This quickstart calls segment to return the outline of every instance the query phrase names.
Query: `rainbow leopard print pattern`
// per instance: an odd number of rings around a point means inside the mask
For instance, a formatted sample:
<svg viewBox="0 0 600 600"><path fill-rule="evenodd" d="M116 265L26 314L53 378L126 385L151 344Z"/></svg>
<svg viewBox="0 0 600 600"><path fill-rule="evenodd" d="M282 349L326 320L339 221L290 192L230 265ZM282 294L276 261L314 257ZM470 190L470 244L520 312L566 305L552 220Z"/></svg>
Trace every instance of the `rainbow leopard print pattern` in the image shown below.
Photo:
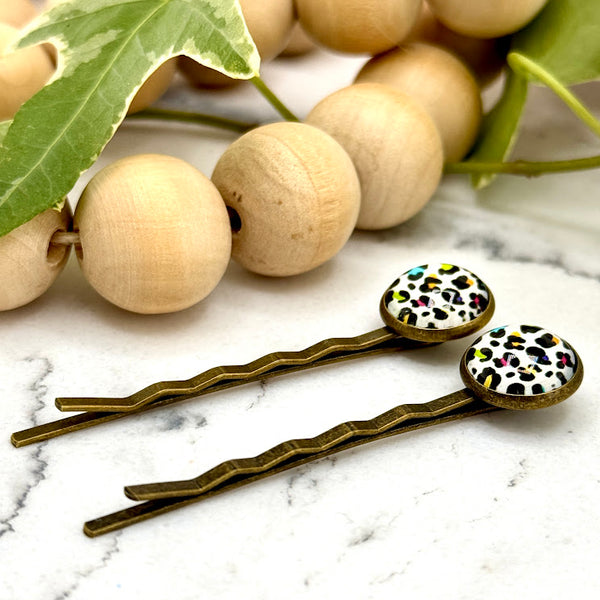
<svg viewBox="0 0 600 600"><path fill-rule="evenodd" d="M400 322L420 328L437 329L444 329L456 327L473 320L485 310L489 303L490 294L486 285L475 275L466 269L454 265L439 263L418 266L404 273L392 283L385 294L383 304L388 313Z"/></svg>
<svg viewBox="0 0 600 600"><path fill-rule="evenodd" d="M465 364L470 375L483 386L500 393L512 395L535 395L549 392L566 384L573 376L577 368L577 357L570 345L550 332L537 326L519 325L498 327L480 336L466 353Z"/></svg>

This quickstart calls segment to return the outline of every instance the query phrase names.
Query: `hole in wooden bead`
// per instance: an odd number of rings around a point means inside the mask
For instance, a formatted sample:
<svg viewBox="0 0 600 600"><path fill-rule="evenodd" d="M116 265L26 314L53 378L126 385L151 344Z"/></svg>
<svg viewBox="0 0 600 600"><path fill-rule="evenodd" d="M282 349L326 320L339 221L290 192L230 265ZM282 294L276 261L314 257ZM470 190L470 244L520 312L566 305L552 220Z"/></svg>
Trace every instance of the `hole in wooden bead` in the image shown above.
<svg viewBox="0 0 600 600"><path fill-rule="evenodd" d="M54 267L58 266L63 260L69 248L70 244L66 244L60 239L59 235L66 232L63 230L56 230L50 240L48 247L46 260L49 266Z"/></svg>
<svg viewBox="0 0 600 600"><path fill-rule="evenodd" d="M242 223L241 218L238 212L234 208L227 206L227 210L230 222L231 229L233 234L239 233L242 227Z"/></svg>

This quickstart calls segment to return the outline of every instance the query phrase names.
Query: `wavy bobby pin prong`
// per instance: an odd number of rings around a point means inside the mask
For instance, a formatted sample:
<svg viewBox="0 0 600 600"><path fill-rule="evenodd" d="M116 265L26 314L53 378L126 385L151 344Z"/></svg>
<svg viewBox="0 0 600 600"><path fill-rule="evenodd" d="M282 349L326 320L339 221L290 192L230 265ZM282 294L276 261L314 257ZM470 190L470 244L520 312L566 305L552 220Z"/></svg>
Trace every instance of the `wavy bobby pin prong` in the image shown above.
<svg viewBox="0 0 600 600"><path fill-rule="evenodd" d="M540 327L517 325L496 328L482 335L463 355L460 365L461 376L467 388L426 403L400 405L368 421L351 421L338 425L313 438L286 441L253 458L228 460L194 479L127 486L124 493L130 498L144 503L88 522L83 527L87 536L93 537L116 530L315 460L371 441L449 421L505 408L514 409L542 408L560 402L575 392L583 379L583 366L578 355L568 343Z"/></svg>
<svg viewBox="0 0 600 600"><path fill-rule="evenodd" d="M416 267L402 274L384 293L380 303L380 311L386 327L351 338L329 338L300 351L271 353L245 365L214 367L186 381L168 381L155 383L125 398L56 398L56 406L63 411L79 410L91 412L14 433L11 439L14 446L22 446L88 427L133 413L231 387L273 376L385 351L411 349L468 335L482 328L492 317L495 305L492 293L482 280L466 269L452 265L440 263Z"/></svg>

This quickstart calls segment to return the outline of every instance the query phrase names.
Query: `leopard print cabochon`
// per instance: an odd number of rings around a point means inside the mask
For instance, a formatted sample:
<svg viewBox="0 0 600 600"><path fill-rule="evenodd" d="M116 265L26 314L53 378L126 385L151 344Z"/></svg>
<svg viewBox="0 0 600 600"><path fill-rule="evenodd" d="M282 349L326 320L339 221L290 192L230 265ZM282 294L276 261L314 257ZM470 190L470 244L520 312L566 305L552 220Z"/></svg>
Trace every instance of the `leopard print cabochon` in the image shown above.
<svg viewBox="0 0 600 600"><path fill-rule="evenodd" d="M435 329L448 329L468 323L484 312L489 303L490 295L488 288L477 276L464 268L449 264L438 263L418 266L404 273L392 283L384 295L383 306L388 313L400 322L420 328Z"/></svg>
<svg viewBox="0 0 600 600"><path fill-rule="evenodd" d="M477 339L467 351L465 358L465 365L471 377L490 390L505 394L522 396L543 394L562 387L573 377L578 366L576 354L568 343L545 329L536 326L517 325L499 327L487 332Z"/></svg>

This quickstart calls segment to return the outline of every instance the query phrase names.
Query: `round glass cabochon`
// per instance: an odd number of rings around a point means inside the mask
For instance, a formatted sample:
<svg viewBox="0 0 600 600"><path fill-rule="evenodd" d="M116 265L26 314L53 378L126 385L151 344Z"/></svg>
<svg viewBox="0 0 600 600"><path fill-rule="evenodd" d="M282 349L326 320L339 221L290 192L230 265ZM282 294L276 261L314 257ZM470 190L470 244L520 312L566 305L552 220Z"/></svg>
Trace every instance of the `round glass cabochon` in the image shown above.
<svg viewBox="0 0 600 600"><path fill-rule="evenodd" d="M384 296L383 306L388 313L400 322L420 328L437 329L446 329L456 327L472 321L486 309L489 303L490 294L486 285L473 273L461 267L449 264L437 263L418 266L404 273L389 287Z"/></svg>
<svg viewBox="0 0 600 600"><path fill-rule="evenodd" d="M475 341L466 354L465 363L468 373L480 384L491 390L510 395L533 395L542 394L559 388L567 383L573 376L577 367L577 358L571 346L559 337L540 327L523 325L499 327L487 332Z"/></svg>

